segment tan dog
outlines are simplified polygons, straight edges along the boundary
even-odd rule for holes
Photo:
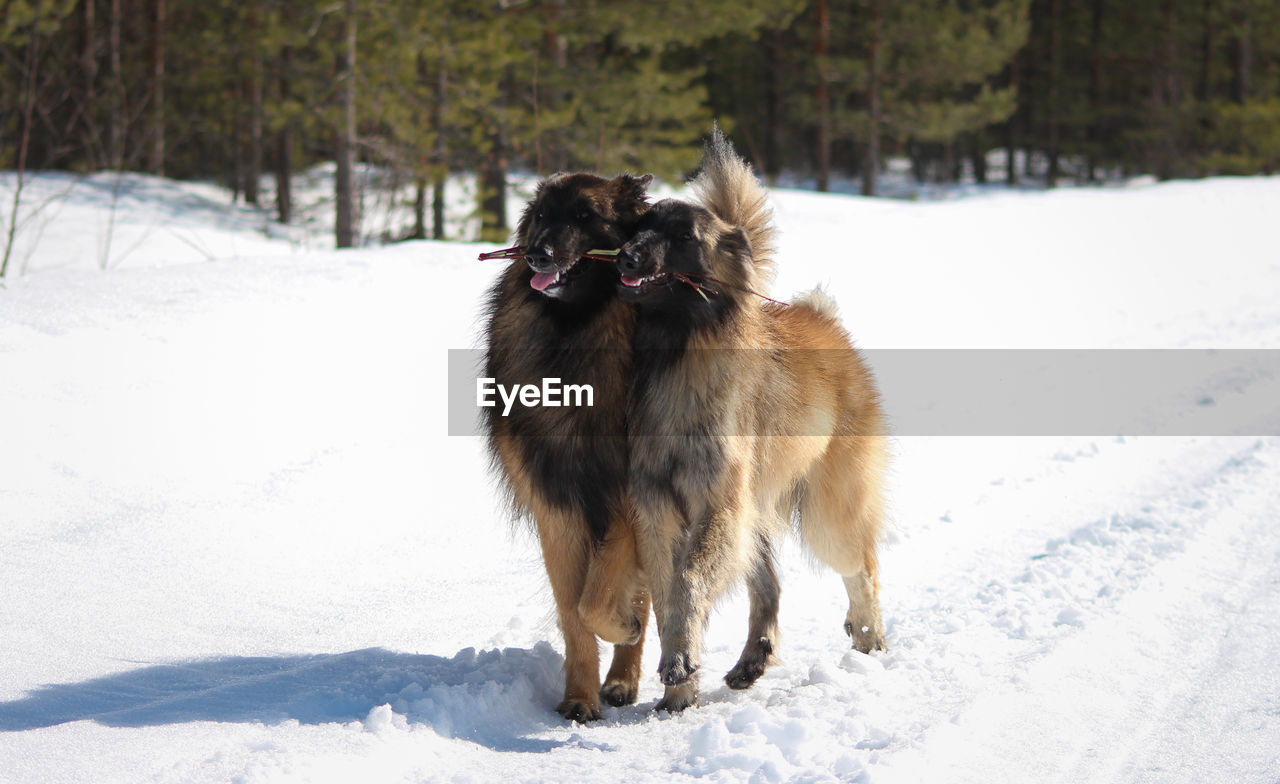
[[[751,607],[748,639],[739,660],[724,679],[733,688],[749,688],[765,670],[777,645],[779,588],[773,560],[773,537],[797,518],[801,539],[812,553],[843,576],[850,603],[844,626],[859,651],[883,648],[884,634],[878,602],[877,545],[883,518],[882,485],[887,456],[881,410],[873,378],[836,319],[834,304],[819,291],[791,305],[767,304],[749,291],[762,291],[768,282],[773,246],[773,228],[763,188],[717,130],[694,185],[705,207],[667,199],[652,206],[618,256],[622,296],[638,304],[632,389],[629,406],[630,488],[639,513],[638,542],[663,641],[659,672],[667,690],[658,708],[676,711],[696,703],[703,632],[714,602],[734,583],[746,577]]]

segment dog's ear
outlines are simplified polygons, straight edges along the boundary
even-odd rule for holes
[[[647,196],[647,188],[653,179],[653,174],[646,174],[638,176],[627,174],[623,174],[614,179],[613,183],[619,199],[639,203],[643,203]]]
[[[536,187],[532,198],[526,204],[517,223],[515,231],[516,243],[520,245],[527,245],[529,238],[528,234],[534,218],[536,205],[553,182],[563,178],[562,174],[557,173],[539,182]]]
[[[518,221],[515,231],[516,244],[521,245],[527,245],[529,239],[528,235],[532,224],[537,196],[529,201],[525,206]]]
[[[751,259],[751,251],[750,242],[745,231],[740,227],[734,226],[721,234],[717,241],[717,248],[721,253],[739,260],[749,263]]]

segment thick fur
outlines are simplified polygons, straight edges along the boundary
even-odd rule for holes
[[[658,707],[675,711],[696,703],[703,632],[713,603],[735,582],[746,579],[751,605],[748,639],[739,660],[724,679],[733,689],[750,687],[772,661],[778,642],[778,585],[773,562],[773,537],[795,519],[808,550],[843,576],[850,603],[843,625],[858,650],[883,648],[884,635],[878,603],[876,548],[883,517],[882,482],[887,457],[883,421],[874,380],[834,315],[834,303],[819,291],[788,306],[768,304],[743,289],[763,289],[772,265],[773,229],[762,187],[717,131],[695,186],[705,207],[671,200],[655,203],[619,256],[623,296],[638,303],[635,364],[630,401],[630,489],[638,507],[638,546],[653,598],[663,645],[659,672],[667,692]],[[725,283],[705,297],[667,272],[709,276]]]
[[[616,297],[617,274],[609,263],[580,259],[585,251],[617,248],[630,237],[647,206],[645,188],[651,178],[626,176],[610,179],[580,173],[554,175],[541,183],[517,225],[517,243],[539,253],[540,272],[554,267],[559,283],[542,292],[533,288],[533,262],[516,261],[507,268],[489,293],[485,375],[504,385],[542,383],[543,378],[560,378],[564,384],[590,384],[595,392],[593,407],[514,407],[505,418],[497,408],[485,408],[489,450],[517,516],[532,522],[541,546],[565,643],[566,689],[558,711],[567,718],[582,721],[600,718],[600,699],[616,706],[635,702],[648,605],[638,570],[633,529],[634,511],[627,492],[628,454],[625,438],[625,415],[635,308]],[[596,636],[615,644],[613,664],[601,687]]]

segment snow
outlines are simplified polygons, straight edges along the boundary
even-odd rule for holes
[[[680,715],[655,714],[657,641],[649,640],[639,702],[584,727],[557,717],[562,660],[536,545],[506,523],[478,438],[447,435],[447,351],[477,346],[480,299],[497,268],[474,261],[482,245],[422,242],[338,252],[307,228],[280,229],[215,188],[120,174],[82,180],[44,174],[30,185],[39,216],[23,225],[19,272],[0,287],[0,782],[275,782],[560,781],[587,776],[622,781],[1276,782],[1280,761],[1280,543],[1280,444],[1271,415],[1249,436],[897,437],[881,590],[890,649],[869,657],[847,649],[840,582],[791,544],[783,549],[782,662],[745,693],[715,681],[736,659],[747,609],[740,593],[722,603],[709,629],[703,704]],[[868,349],[1280,348],[1280,259],[1273,250],[1280,178],[1247,178],[1047,192],[978,191],[940,202],[898,202],[775,190],[782,251],[775,294],[785,297],[824,284],[859,344]],[[1236,390],[1265,389],[1275,381],[1245,361],[1230,380]]]

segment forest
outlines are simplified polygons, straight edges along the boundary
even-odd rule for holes
[[[1280,0],[877,0],[258,0],[183,2],[168,0],[5,0],[0,32],[0,166],[22,173],[39,170],[140,171],[181,179],[211,179],[289,223],[293,174],[321,162],[335,162],[336,245],[350,247],[361,237],[353,170],[373,166],[387,180],[414,186],[416,221],[404,238],[445,238],[441,193],[450,173],[474,172],[485,238],[505,239],[513,211],[504,201],[509,173],[575,169],[652,172],[675,183],[697,164],[700,143],[716,120],[769,181],[790,173],[825,191],[836,177],[852,178],[872,196],[889,160],[906,161],[921,182],[1092,183],[1145,174],[1163,179],[1274,172],[1280,159]],[[264,204],[263,181],[276,183],[271,204]]]

